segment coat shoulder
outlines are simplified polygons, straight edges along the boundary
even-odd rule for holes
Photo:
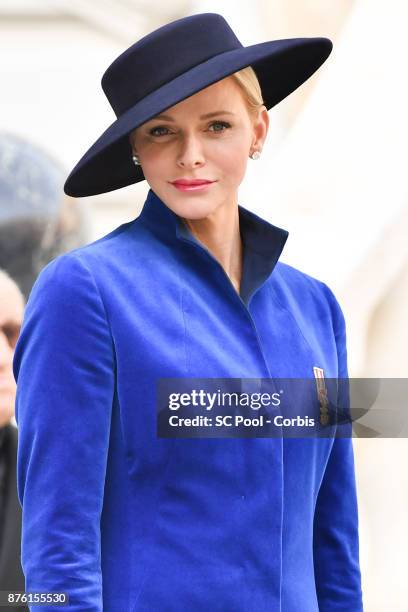
[[[331,290],[323,281],[284,262],[278,262],[276,266],[275,272],[272,278],[275,286],[279,286],[281,290],[299,299],[307,298],[327,301],[327,292]]]
[[[302,319],[307,313],[319,321],[330,321],[332,326],[335,328],[339,325],[344,325],[344,319],[341,307],[334,292],[325,282],[286,263],[278,261],[275,272],[272,276],[272,290],[277,300],[285,307],[291,309],[297,319]]]
[[[317,278],[287,263],[282,261],[278,261],[276,266],[276,270],[279,275],[283,278],[289,281],[307,284],[311,286],[315,285],[318,286],[324,285],[324,282]]]
[[[102,258],[105,256],[109,257],[114,252],[118,252],[123,244],[129,241],[134,234],[137,226],[137,218],[135,219],[120,225],[111,231],[99,238],[69,251],[57,257],[53,261],[65,256],[72,256],[80,259],[84,261],[91,261],[93,257]]]
[[[140,224],[136,224],[137,219],[122,224],[103,236],[91,242],[61,254],[51,260],[43,267],[38,275],[33,287],[31,293],[52,279],[55,288],[59,284],[68,284],[74,273],[92,277],[97,281],[97,285],[102,284],[108,270],[114,268],[129,257],[130,252],[137,257],[144,249],[134,249],[134,241],[138,239],[136,234],[144,231]]]

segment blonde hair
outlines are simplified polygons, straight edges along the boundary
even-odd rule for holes
[[[255,115],[258,110],[264,103],[260,84],[255,72],[251,66],[248,66],[230,75],[233,80],[238,84],[241,89],[250,114]]]

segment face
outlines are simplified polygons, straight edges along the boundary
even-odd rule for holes
[[[249,156],[254,151],[262,148],[269,124],[268,112],[263,105],[256,116],[251,116],[240,87],[230,76],[183,100],[134,130],[130,137],[133,150],[139,157],[145,177],[153,191],[178,215],[187,219],[199,219],[207,216],[223,205],[229,207],[236,205],[238,188],[244,177]],[[183,179],[187,181],[198,179],[211,181],[199,189],[174,186],[173,182]]]
[[[24,301],[16,285],[8,278],[4,278],[0,274],[0,427],[6,425],[11,419],[14,414],[14,409],[16,390],[16,385],[13,374],[12,366],[15,344],[16,344],[22,321],[24,309]]]

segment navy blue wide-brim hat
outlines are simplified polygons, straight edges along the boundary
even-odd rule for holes
[[[265,106],[268,110],[277,104],[301,85],[322,65],[332,51],[332,41],[324,37],[293,38],[268,41],[244,47],[238,39],[224,17],[215,13],[201,13],[175,20],[151,32],[132,45],[113,61],[102,76],[102,88],[117,118],[94,143],[81,158],[69,175],[64,186],[65,194],[76,197],[90,196],[115,190],[146,179],[140,166],[134,166],[129,138],[130,132],[166,109],[225,77],[247,66],[252,66],[259,80]]]

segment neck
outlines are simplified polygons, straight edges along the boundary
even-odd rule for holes
[[[184,222],[193,234],[211,253],[219,262],[230,279],[239,294],[242,275],[243,259],[243,249],[240,231],[238,205],[233,206],[222,206],[205,218],[196,220],[183,218]]]

